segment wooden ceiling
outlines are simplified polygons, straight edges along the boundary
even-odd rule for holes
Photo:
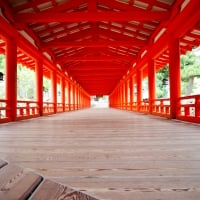
[[[131,69],[138,57],[150,45],[157,34],[161,33],[176,16],[177,12],[186,1],[182,0],[87,0],[1,0],[2,13],[13,26],[41,51],[51,59],[53,63],[60,67],[64,74],[65,72],[78,83],[91,95],[107,95],[111,93],[119,81]],[[161,61],[167,57],[167,51],[160,58]],[[187,40],[187,46],[190,42],[190,38],[181,38]],[[195,34],[192,29],[190,34]]]

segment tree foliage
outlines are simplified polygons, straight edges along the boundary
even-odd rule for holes
[[[191,95],[196,86],[194,83],[195,78],[198,78],[200,82],[200,56],[191,51],[192,52],[187,52],[186,55],[182,55],[180,59],[181,71],[181,80],[182,92],[181,90],[182,95]],[[164,78],[168,78],[169,76],[169,70],[168,66],[166,66],[159,71],[158,71],[156,76],[157,90],[157,96],[158,98],[162,97],[166,97],[167,91],[167,90],[166,86],[163,86],[162,81]]]
[[[182,81],[190,81],[188,80],[192,77],[200,77],[200,57],[196,55],[192,52],[187,52],[187,54],[182,56],[181,57],[181,77]]]
[[[158,71],[156,75],[156,94],[157,98],[169,97],[168,96],[168,87],[165,85],[163,85],[163,79],[168,79],[169,75],[169,70],[168,66],[165,66],[165,67]]]
[[[34,71],[29,69],[25,67],[20,64],[18,64],[17,69],[17,85],[18,93],[17,91],[18,96],[18,100],[19,99],[25,100],[24,99],[30,100],[34,100],[35,98],[35,76]]]

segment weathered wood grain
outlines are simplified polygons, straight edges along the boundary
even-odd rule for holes
[[[42,177],[31,172],[29,172],[17,166],[10,164],[0,169],[0,199],[5,200],[23,200],[27,199],[28,195],[29,197],[33,191],[38,185],[42,180]]]
[[[39,187],[37,190],[30,199],[31,200],[55,200],[59,199],[70,200],[74,199],[79,200],[96,200],[98,199],[89,196],[81,192],[77,191],[57,183],[53,182],[49,180],[45,180]]]
[[[80,111],[55,115],[24,121],[0,125],[0,157],[18,164],[24,167],[33,169],[37,172],[60,183],[63,183],[77,190],[85,191],[86,193],[103,200],[113,199],[118,200],[126,199],[127,200],[153,200],[157,199],[168,200],[195,200],[200,199],[200,125],[180,122],[157,117],[111,109],[89,109]]]

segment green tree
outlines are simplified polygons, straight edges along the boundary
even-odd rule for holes
[[[186,95],[186,96],[191,94],[194,86],[194,81],[195,77],[200,77],[200,57],[195,54],[192,52],[187,52],[187,54],[182,56],[181,57],[181,78],[183,86],[182,89],[182,93]]]
[[[168,91],[168,87],[165,85],[163,85],[163,79],[168,79],[169,75],[169,68],[170,67],[166,66],[160,70],[156,73],[156,94],[157,98],[160,98],[167,97]]]
[[[23,66],[20,64],[18,64],[17,69],[17,80],[18,94],[18,98],[23,100],[26,99],[31,100],[35,99],[35,75],[33,70],[28,69],[28,68]]]
[[[185,96],[191,95],[196,86],[194,83],[195,78],[200,78],[200,56],[199,56],[192,51],[188,52],[187,51],[186,55],[182,55],[180,59],[181,71],[181,84],[182,92],[181,90],[182,95],[187,95]],[[167,92],[168,88],[165,86],[163,84],[162,80],[169,77],[169,70],[168,66],[165,66],[165,67],[158,71],[156,75],[156,79],[157,91],[156,91],[158,99],[159,98],[166,97]]]

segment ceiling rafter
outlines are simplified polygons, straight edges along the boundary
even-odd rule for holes
[[[53,42],[41,45],[44,47],[42,48],[57,48],[78,47],[92,47],[97,48],[95,47],[100,47],[115,46],[113,47],[124,46],[128,47],[135,46],[143,46],[147,44],[147,43],[148,42],[137,39],[135,39],[131,41],[91,41],[73,42],[64,42],[66,41],[58,42]]]
[[[55,21],[58,22],[73,22],[90,21],[94,22],[101,21],[121,21],[119,22],[126,21],[130,21],[134,20],[139,21],[163,20],[167,20],[170,16],[170,12],[166,11],[149,11],[139,10],[141,11],[114,12],[110,12],[112,11],[106,12],[82,12],[62,13],[55,13],[54,15],[50,15],[47,13],[43,13],[41,12],[36,14],[34,13],[24,13],[16,14],[15,16],[15,20],[19,22],[26,23],[37,22],[37,23],[41,22],[46,23]]]
[[[42,13],[52,14],[51,15],[53,14],[51,13],[57,13],[65,11],[71,9],[73,9],[81,5],[82,4],[83,4],[87,1],[83,0],[79,0],[73,1],[75,0],[70,0],[68,1],[63,3],[56,6],[52,8],[48,9]]]
[[[115,60],[121,61],[122,59],[122,61],[126,60],[125,61],[129,60],[133,60],[137,59],[131,56],[105,56],[107,57],[103,56],[96,56],[80,57],[71,57],[65,56],[67,57],[63,57],[59,59],[57,59],[57,62],[62,62],[63,60],[67,62],[68,60],[68,62],[73,61],[77,61],[86,62],[91,61],[89,62],[94,61],[98,61],[98,62],[102,61],[104,62],[117,61]]]

